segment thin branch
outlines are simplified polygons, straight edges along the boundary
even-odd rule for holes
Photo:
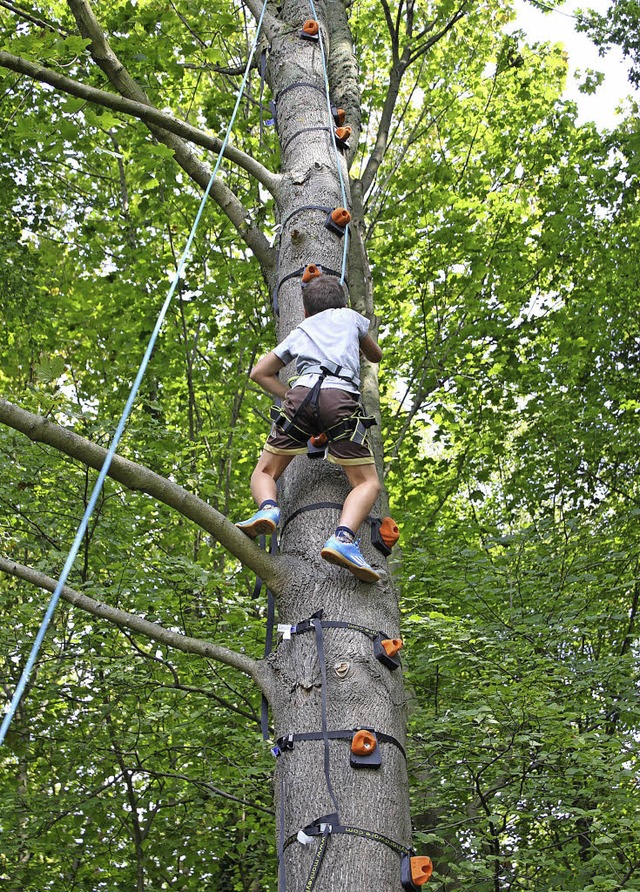
[[[261,230],[252,224],[250,215],[233,191],[216,178],[210,187],[211,170],[194,155],[190,147],[184,140],[165,129],[149,123],[149,128],[156,138],[174,151],[175,159],[190,178],[204,189],[210,189],[210,194],[235,227],[240,236],[257,257],[266,276],[271,274],[275,260],[275,253]],[[117,91],[126,98],[145,105],[153,106],[147,94],[129,73],[124,65],[112,49],[87,0],[67,0],[82,36],[90,41],[89,50],[94,61],[101,68]]]
[[[215,153],[219,153],[222,147],[222,141],[183,121],[177,119],[151,105],[126,98],[118,94],[85,85],[43,66],[13,55],[4,51],[0,51],[0,66],[47,84],[65,93],[85,100],[90,103],[138,118],[146,124],[160,126],[165,130]],[[227,145],[224,156],[254,177],[273,195],[276,191],[281,179],[244,152]]]
[[[446,35],[455,25],[460,19],[467,15],[467,0],[463,0],[458,10],[452,17],[443,27],[443,28],[427,40],[410,54],[409,61],[409,65],[415,61]],[[434,26],[430,26],[422,31],[416,38],[416,42],[422,39]]]
[[[220,542],[227,550],[257,575],[277,594],[281,591],[285,580],[280,558],[269,555],[248,538],[223,515],[193,494],[158,474],[139,464],[115,455],[109,469],[109,476],[130,489],[140,491],[175,509],[181,514],[194,522]],[[33,441],[44,443],[98,471],[102,468],[107,450],[45,418],[26,411],[0,398],[0,422],[23,433]]]
[[[363,196],[368,192],[376,177],[378,171],[385,157],[391,125],[396,104],[398,99],[401,81],[408,64],[408,55],[406,49],[401,58],[393,65],[389,74],[389,81],[374,147],[361,178]]]
[[[71,604],[95,616],[106,620],[120,627],[128,629],[159,643],[181,651],[217,661],[243,672],[252,678],[265,693],[269,687],[268,682],[270,673],[267,667],[261,662],[222,646],[200,639],[189,637],[166,629],[158,624],[122,610],[99,602],[76,591],[68,586],[64,586],[61,592],[61,597]],[[46,574],[0,556],[0,570],[50,592],[55,590],[57,581]]]
[[[35,17],[32,13],[22,9],[18,6],[5,0],[0,0],[0,6],[5,8],[23,20],[30,22],[38,27],[52,32],[61,34],[66,37],[71,33],[59,25],[53,23],[43,18]]]
[[[399,18],[401,13],[402,3],[399,4],[397,21],[395,27],[391,14],[390,8],[386,0],[381,0],[381,3],[391,40],[392,56],[394,64],[397,63],[399,56],[399,43],[398,39],[399,33]]]
[[[206,781],[194,778],[184,774],[164,772],[160,772],[150,769],[146,769],[139,767],[132,770],[132,774],[145,774],[153,778],[166,778],[180,780],[194,785],[215,795],[223,797],[237,803],[241,804],[244,808],[256,810],[272,816],[272,811],[251,801],[239,798],[216,787]]]

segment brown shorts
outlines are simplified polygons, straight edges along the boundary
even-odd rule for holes
[[[353,415],[360,406],[359,395],[338,388],[321,388],[317,408],[317,416],[308,405],[296,421],[296,425],[311,432],[310,436],[324,431],[328,428]],[[340,465],[360,465],[373,464],[374,460],[366,440],[363,444],[354,443],[346,438],[328,443],[328,460]],[[307,445],[283,433],[275,424],[263,449],[274,454],[285,454],[289,455],[306,454]],[[298,386],[290,389],[285,396],[283,407],[288,417],[292,418],[309,392],[309,388]]]

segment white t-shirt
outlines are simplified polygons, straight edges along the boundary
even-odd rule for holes
[[[331,308],[307,318],[294,329],[273,351],[285,364],[295,360],[298,377],[295,382],[294,386],[312,387],[318,378],[318,374],[305,374],[305,370],[311,366],[317,366],[329,361],[341,366],[355,375],[359,380],[360,361],[359,342],[368,332],[370,323],[364,316],[349,308]],[[357,393],[359,389],[355,383],[329,376],[323,381],[322,387],[341,389]]]

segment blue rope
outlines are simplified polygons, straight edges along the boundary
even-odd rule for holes
[[[343,207],[347,208],[347,201],[346,190],[341,167],[341,157],[336,144],[331,107],[330,88],[328,76],[327,63],[322,34],[322,30],[319,28],[318,33],[322,62],[328,113],[330,126],[329,130],[336,160],[336,165],[340,184]],[[343,248],[342,268],[340,284],[344,284],[345,278],[348,248],[349,229],[348,224],[345,228]],[[314,0],[309,0],[311,11],[315,20],[319,22],[319,18],[315,7]]]
[[[105,459],[61,574],[17,686],[8,710],[0,727],[0,746],[4,741],[8,729],[22,698],[49,625],[70,571],[76,558],[101,491],[117,447],[132,409],[134,402],[173,296],[183,272],[213,183],[218,173],[249,75],[267,4],[265,0],[263,6],[244,75],[232,115],[211,177],[203,196],[187,242],[149,342],[121,417],[106,455]]]

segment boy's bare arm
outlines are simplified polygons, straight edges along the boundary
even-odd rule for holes
[[[382,359],[382,350],[369,334],[366,334],[360,341],[360,350],[367,359],[372,362],[377,363]]]
[[[250,374],[251,380],[258,384],[261,388],[275,396],[283,399],[289,388],[278,378],[278,372],[283,368],[285,364],[274,352],[270,352],[260,359],[253,368]]]

